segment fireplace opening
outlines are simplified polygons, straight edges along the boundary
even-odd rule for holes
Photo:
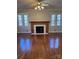
[[[42,26],[37,26],[36,29],[36,33],[44,33],[44,27]]]

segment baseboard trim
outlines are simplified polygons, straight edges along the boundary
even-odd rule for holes
[[[47,33],[33,33],[30,35],[45,35],[49,33]]]

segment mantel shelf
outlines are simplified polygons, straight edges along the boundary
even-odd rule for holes
[[[45,23],[49,23],[51,21],[30,21],[30,23],[42,23],[40,22]]]

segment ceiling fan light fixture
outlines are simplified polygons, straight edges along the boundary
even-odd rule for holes
[[[37,7],[33,8],[36,10],[37,10]]]
[[[42,6],[37,6],[37,8],[40,8]]]
[[[42,10],[44,9],[43,5],[42,8],[41,6]]]
[[[42,3],[38,2],[38,6],[39,5]]]
[[[37,6],[33,9],[38,10],[43,10],[45,8],[42,6]]]
[[[36,7],[33,9],[38,10],[43,10],[44,8],[44,6],[42,6],[41,2],[38,2]]]

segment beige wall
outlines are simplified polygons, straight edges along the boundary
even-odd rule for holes
[[[52,13],[53,14],[60,14],[61,12],[61,10],[56,9],[58,10],[54,9],[49,9],[41,11],[37,11],[33,9],[29,9],[31,10],[21,11],[17,14],[27,14],[29,19],[29,21],[50,21]],[[28,30],[32,28],[24,27],[23,26],[21,27],[18,26],[18,32],[24,33],[31,32],[31,30]],[[49,26],[49,32],[50,32],[54,31],[54,27]],[[57,31],[61,31],[61,27],[63,26],[58,27],[59,30]],[[30,25],[30,24],[29,23],[29,25]]]
[[[35,10],[33,9],[29,9],[31,10],[23,11],[22,11],[17,14],[28,14],[29,16],[29,20],[32,21],[50,21],[50,18],[52,14],[56,14],[57,12],[57,14],[62,12],[60,10],[52,9],[48,9],[40,11]]]
[[[30,16],[29,17],[30,21],[49,21],[50,20],[50,16],[48,11],[37,11],[31,10],[33,11],[29,12]]]

